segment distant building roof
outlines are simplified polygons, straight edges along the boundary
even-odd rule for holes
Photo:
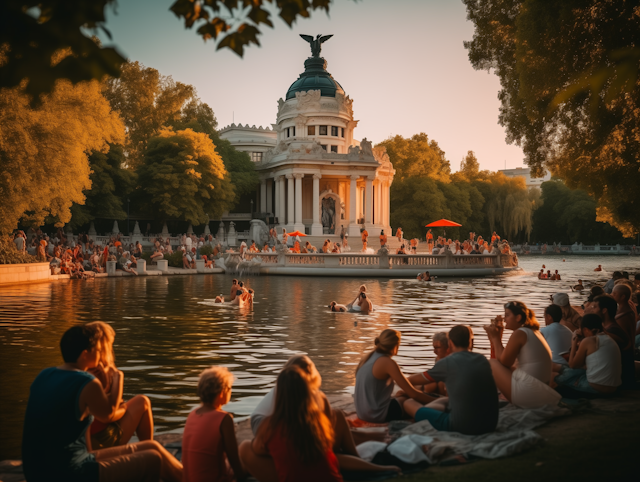
[[[525,183],[528,189],[534,188],[535,187],[539,188],[543,182],[548,181],[552,178],[549,172],[545,171],[543,177],[535,178],[531,177],[531,168],[517,167],[519,168],[499,170],[506,176],[513,178],[517,177],[521,177],[525,179]]]

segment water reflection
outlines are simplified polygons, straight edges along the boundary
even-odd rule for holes
[[[116,332],[116,363],[124,371],[126,398],[142,392],[151,398],[158,432],[181,431],[188,412],[198,403],[195,388],[199,371],[215,363],[228,366],[236,377],[232,401],[227,408],[238,416],[247,416],[263,394],[273,386],[279,369],[291,354],[302,352],[309,354],[318,366],[326,393],[347,393],[353,390],[355,367],[363,353],[372,348],[373,338],[386,326],[402,330],[403,340],[397,360],[407,373],[430,368],[435,357],[431,347],[431,336],[461,322],[474,327],[476,351],[487,354],[490,346],[480,326],[500,311],[504,302],[520,298],[540,315],[551,294],[576,283],[578,277],[594,283],[606,280],[614,269],[637,270],[640,260],[627,257],[605,259],[606,272],[595,273],[591,270],[603,259],[571,257],[564,263],[556,257],[524,259],[524,274],[480,279],[440,279],[430,283],[402,280],[336,278],[250,277],[243,281],[256,292],[253,312],[239,312],[237,308],[212,303],[217,294],[228,294],[231,276],[158,277],[61,282],[0,289],[0,380],[5,391],[0,399],[0,459],[18,457],[23,415],[30,384],[42,368],[62,363],[57,345],[63,332],[73,324],[99,320],[112,324]],[[332,300],[348,304],[364,281],[377,310],[370,316],[329,312],[325,306]],[[540,281],[535,275],[542,263],[564,274],[562,282]],[[572,303],[580,304],[585,296],[571,292]]]

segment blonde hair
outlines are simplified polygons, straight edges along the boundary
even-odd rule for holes
[[[113,350],[113,345],[115,337],[115,331],[109,324],[99,321],[88,323],[86,326],[93,328],[99,333],[97,345],[96,345],[100,355],[100,361],[105,368],[111,367],[115,368],[115,358]]]
[[[203,404],[212,404],[220,394],[226,390],[231,388],[234,380],[234,377],[226,367],[213,366],[202,371],[200,375],[197,390],[197,394]]]
[[[307,375],[307,381],[312,391],[318,390],[320,388],[322,380],[320,375],[313,361],[308,356],[301,354],[297,355],[294,355],[289,358],[283,367],[283,370],[292,366],[296,366],[302,369]]]
[[[396,347],[400,345],[401,339],[401,334],[399,331],[391,329],[384,329],[381,333],[374,341],[375,348],[362,358],[356,370],[356,374],[362,366],[366,363],[375,352],[377,352],[389,355]]]

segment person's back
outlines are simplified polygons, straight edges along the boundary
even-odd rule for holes
[[[189,415],[184,429],[182,445],[183,482],[202,482],[215,481],[224,482],[233,480],[233,475],[228,467],[224,444],[221,433],[221,424],[227,413],[218,409],[202,413],[194,409]]]
[[[279,482],[324,482],[341,481],[343,480],[338,468],[338,462],[336,456],[332,450],[328,450],[327,453],[311,462],[303,462],[300,457],[294,455],[297,451],[292,441],[287,438],[282,427],[278,427],[270,436],[265,445],[274,462]]]
[[[550,381],[552,370],[552,354],[549,346],[542,335],[539,330],[533,330],[527,327],[518,328],[527,335],[527,341],[522,347],[517,357],[517,368],[521,369],[533,377],[545,383]]]
[[[605,386],[616,387],[622,384],[621,377],[622,368],[621,361],[621,353],[619,348],[615,341],[605,333],[601,333],[595,336],[597,349],[586,357],[586,372],[588,383]]]
[[[373,373],[373,366],[378,359],[387,355],[376,351],[370,357],[360,368],[356,374],[354,401],[357,415],[361,419],[369,422],[376,423],[384,422],[391,400],[391,396],[394,386],[393,380],[389,378],[382,380],[376,378]]]
[[[560,323],[562,319],[562,309],[558,305],[552,304],[546,308],[544,314],[546,326],[540,329],[540,333],[542,334],[550,348],[552,353],[552,362],[563,365],[568,365],[567,359],[563,355],[569,354],[571,350],[572,337],[572,333],[570,329]]]
[[[22,448],[23,467],[26,479],[30,482],[61,480],[98,480],[98,465],[93,455],[89,453],[85,439],[87,430],[93,420],[92,415],[80,420],[78,401],[79,395],[88,383],[92,381],[95,377],[87,372],[50,367],[42,371],[32,383],[24,421]]]
[[[468,351],[458,351],[451,354],[437,362],[427,373],[436,380],[441,380],[445,382],[449,399],[450,417],[449,415],[450,430],[470,435],[483,434],[494,430],[498,421],[498,399],[497,390],[488,360],[481,354]]]

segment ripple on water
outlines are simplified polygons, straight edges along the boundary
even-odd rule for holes
[[[198,404],[196,389],[199,372],[212,365],[227,365],[236,378],[231,403],[225,407],[239,418],[248,415],[263,395],[274,386],[278,372],[289,356],[296,353],[310,354],[323,378],[323,389],[330,394],[353,393],[355,367],[362,355],[372,349],[373,338],[387,326],[402,331],[402,344],[396,360],[408,374],[430,368],[436,359],[430,344],[433,334],[461,323],[471,325],[475,335],[475,350],[488,355],[490,346],[481,325],[500,312],[504,303],[518,298],[531,306],[540,317],[554,291],[565,291],[581,277],[588,285],[605,282],[614,270],[640,271],[640,259],[625,257],[599,258],[574,256],[563,263],[560,257],[530,258],[521,259],[522,273],[483,279],[440,279],[429,284],[411,280],[365,280],[369,295],[376,307],[372,316],[328,313],[326,306],[332,300],[349,303],[363,280],[348,278],[247,277],[244,284],[255,289],[260,301],[251,314],[238,312],[237,308],[213,303],[216,294],[228,292],[231,276],[156,277],[129,279],[103,279],[85,283],[78,281],[0,288],[0,361],[2,386],[12,386],[0,398],[0,459],[19,456],[22,415],[31,382],[42,368],[59,364],[58,342],[63,332],[73,324],[99,320],[110,323],[116,331],[116,363],[125,373],[125,393],[129,397],[142,392],[152,400],[158,432],[181,432],[188,413]],[[537,280],[536,275],[542,264],[563,274],[562,282]],[[587,295],[569,292],[572,304],[581,304]],[[599,263],[608,271],[592,272]]]

